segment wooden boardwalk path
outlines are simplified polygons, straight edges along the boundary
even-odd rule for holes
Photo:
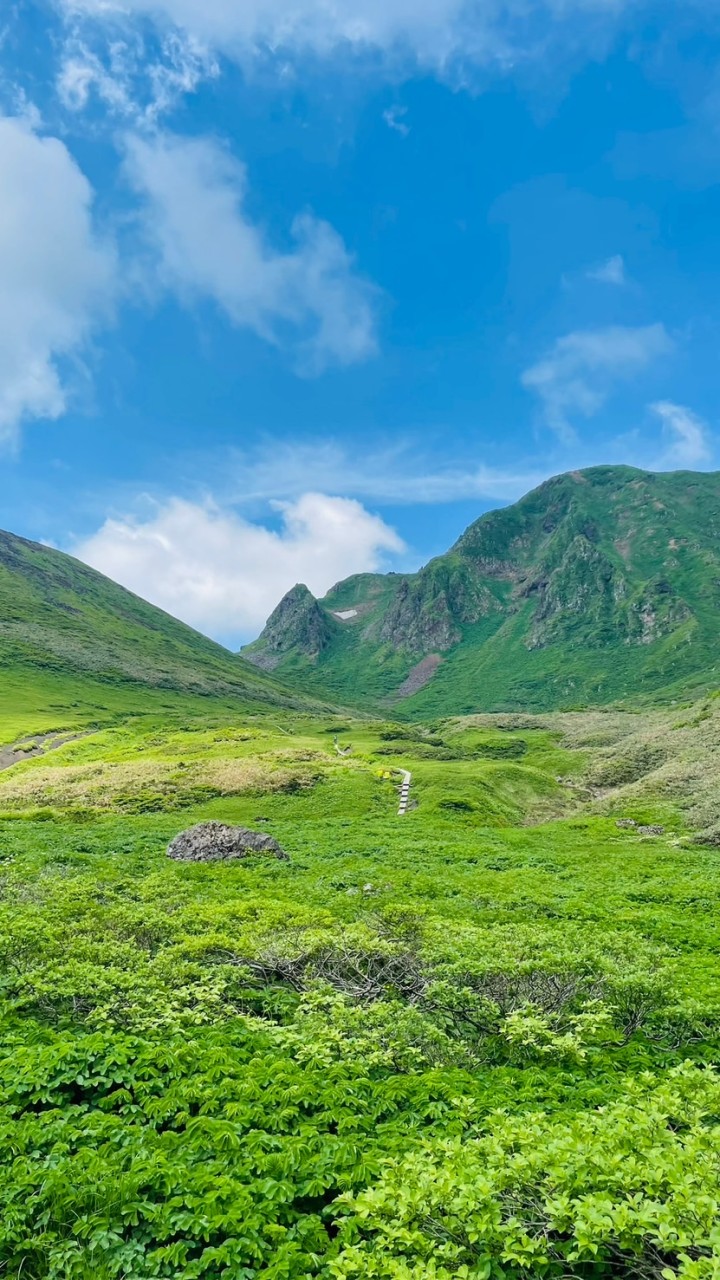
[[[396,770],[402,777],[402,781],[400,791],[400,798],[398,811],[398,815],[402,816],[406,814],[408,805],[410,788],[412,776],[409,771],[402,769]]]

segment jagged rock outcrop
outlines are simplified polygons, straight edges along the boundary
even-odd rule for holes
[[[558,565],[538,587],[538,601],[528,642],[528,648],[541,647],[572,631],[582,631],[590,644],[601,645],[608,641],[608,629],[617,628],[621,615],[617,607],[629,594],[625,574],[582,533],[573,538]]]
[[[289,856],[273,838],[265,833],[253,831],[244,827],[227,825],[217,821],[206,821],[198,824],[178,834],[168,846],[166,855],[178,861],[207,862],[242,859],[252,854],[259,854],[284,860]]]
[[[661,638],[670,634],[692,619],[693,615],[687,604],[679,597],[670,583],[662,579],[648,583],[638,599],[634,600],[628,610],[627,642],[648,645]]]
[[[244,650],[243,655],[256,665],[267,670],[273,670],[286,654],[295,653],[314,661],[330,642],[333,634],[333,620],[321,607],[306,585],[297,584],[287,592],[271,615],[261,635],[253,645]]]
[[[475,622],[497,608],[497,602],[472,567],[462,563],[435,562],[416,575],[403,578],[379,628],[379,639],[410,655],[421,657],[437,651],[446,651],[461,639],[463,624]]]

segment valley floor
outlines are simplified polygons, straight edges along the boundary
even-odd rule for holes
[[[720,800],[714,765],[720,737],[717,702],[680,710],[537,717],[475,717],[425,726],[229,711],[123,718],[0,773],[0,946],[2,953],[0,1275],[22,1280],[379,1278],[397,1280],[623,1276],[717,1280],[720,1275],[720,852],[714,843]],[[289,862],[259,857],[232,864],[180,864],[164,854],[172,836],[210,817],[267,831],[289,852]],[[14,715],[13,735],[76,729],[78,725],[22,722]],[[411,807],[398,816],[398,768],[412,771]]]

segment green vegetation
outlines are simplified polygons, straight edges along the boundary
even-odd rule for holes
[[[720,475],[684,472],[652,474],[625,467],[598,467],[551,479],[513,506],[480,517],[450,551],[414,575],[360,575],[338,585],[320,602],[296,587],[280,604],[260,638],[243,652],[253,661],[299,687],[344,704],[400,706],[404,715],[420,718],[494,710],[546,710],[608,704],[623,699],[669,702],[696,696],[718,684],[716,629],[720,575]]]
[[[228,651],[69,556],[0,531],[0,726],[6,743],[24,734],[104,722],[133,713],[187,714],[190,718],[207,713],[208,704],[240,709],[273,705],[307,705],[307,699],[286,689]]]
[[[710,700],[683,711],[475,717],[420,726],[205,704],[205,714],[112,714],[104,727],[0,772],[0,952],[2,956],[0,1274],[20,1280],[224,1280],[383,1277],[393,1280],[534,1280],[538,1277],[716,1280],[720,1272],[720,965],[720,852],[694,841],[687,796],[666,791],[667,770],[685,768],[702,733],[706,817],[716,800],[710,760],[719,703]],[[171,862],[164,849],[178,830],[209,817],[261,828],[276,836],[291,858],[203,864]],[[412,811],[398,818],[396,767],[413,770]],[[618,821],[665,826],[653,836]]]
[[[401,721],[331,714],[63,555],[7,537],[1,541],[0,745],[0,1275],[11,1280],[256,1280],[720,1280],[720,697],[650,709],[488,714]],[[588,664],[613,646],[601,626],[593,555],[585,610],[603,643],[592,654],[560,576],[551,580],[562,609],[543,612],[547,648],[506,650],[506,681],[525,680],[522,653]],[[426,611],[415,585],[368,575],[334,589],[336,612],[372,607],[413,636],[447,637],[447,613]],[[234,862],[176,862],[164,851],[180,830],[210,818],[266,831],[287,851],[288,861],[256,855]],[[314,646],[317,674],[334,649],[361,668],[350,630],[302,590],[275,617],[276,638]],[[472,578],[460,547],[450,565],[430,567],[435,599],[491,614],[464,626],[490,634],[507,585]],[[483,539],[515,549],[535,535],[535,509],[549,522],[547,495],[473,528],[470,549],[488,568]],[[630,679],[639,653],[665,680],[661,646],[677,643],[677,607],[667,605],[667,635],[635,648],[632,627],[613,651],[619,679]],[[466,631],[416,705],[470,657]],[[402,650],[393,639],[375,686],[403,677]],[[398,816],[399,769],[413,772],[409,812]],[[674,667],[676,696],[705,641]],[[534,606],[526,602],[507,614],[505,639]],[[567,519],[562,482],[557,529]]]

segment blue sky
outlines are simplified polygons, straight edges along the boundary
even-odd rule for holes
[[[249,640],[287,587],[303,579],[319,594],[351,571],[414,568],[445,549],[481,511],[512,500],[551,473],[604,461],[661,469],[717,467],[720,258],[720,16],[709,0],[673,7],[632,0],[129,0],[19,1],[0,32],[0,525],[66,549],[229,645]]]

